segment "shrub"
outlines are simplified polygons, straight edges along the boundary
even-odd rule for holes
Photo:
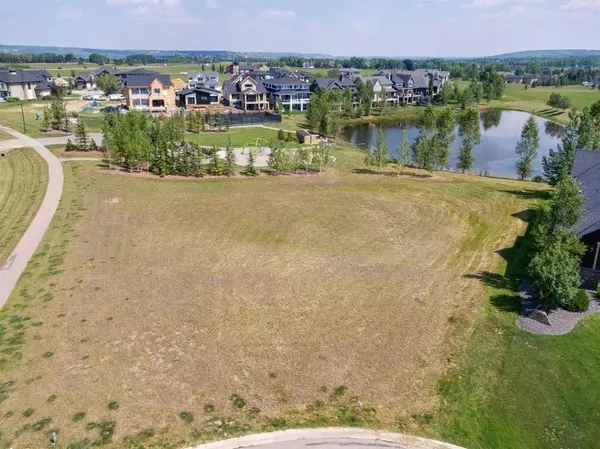
[[[598,283],[596,291],[596,295],[599,299],[600,297],[600,283]]]
[[[232,401],[235,408],[242,409],[246,404],[245,400],[243,398],[236,394],[233,394],[231,398]]]
[[[80,421],[86,417],[86,413],[84,412],[79,412],[75,414],[72,417],[73,422],[77,422]]]
[[[111,410],[117,410],[119,407],[119,405],[117,401],[112,400],[108,402],[107,407]]]
[[[537,183],[541,183],[545,182],[543,176],[538,175],[534,177],[533,176],[532,181]]]
[[[31,408],[29,408],[23,411],[23,416],[28,417],[30,417],[35,411],[35,409]]]
[[[193,420],[193,414],[187,411],[184,411],[179,414],[180,419],[184,422],[188,424],[192,422]]]
[[[286,136],[283,130],[281,129],[278,130],[277,138],[278,140],[283,141],[285,140]]]
[[[589,298],[587,292],[583,290],[579,290],[569,304],[565,305],[568,310],[579,312],[584,312],[588,310],[589,306]]]
[[[211,413],[215,411],[215,406],[212,404],[208,403],[204,405],[204,412],[207,413]]]
[[[67,142],[65,146],[65,152],[76,151],[77,149],[77,147],[72,143],[70,139],[67,139]]]
[[[7,99],[7,102],[10,103],[15,103],[20,101],[20,99],[16,97],[11,97]]]

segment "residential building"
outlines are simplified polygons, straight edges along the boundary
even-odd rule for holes
[[[354,78],[358,76],[360,76],[360,71],[359,69],[351,68],[341,68],[339,69],[341,77],[342,76],[346,76]]]
[[[539,75],[530,74],[528,75],[519,75],[509,74],[504,77],[506,84],[526,84],[531,85],[540,82],[541,79]]]
[[[170,77],[168,74],[131,72],[124,76],[124,92],[126,104],[130,109],[154,112],[169,112],[176,108],[175,89]]]
[[[97,81],[98,77],[92,72],[80,72],[74,80],[74,83],[77,89],[97,89]]]
[[[335,78],[327,77],[317,78],[311,83],[310,88],[311,92],[315,92],[319,88],[326,91],[339,90],[343,92],[349,89],[352,92],[353,106],[356,107],[359,105],[359,101],[357,89],[356,85],[351,77],[341,76],[339,78]]]
[[[177,92],[178,105],[187,109],[200,109],[209,106],[216,106],[221,103],[222,95],[220,91],[215,89],[209,89],[211,88],[200,86],[202,87],[197,87],[191,88]]]
[[[295,111],[302,111],[307,110],[311,95],[310,86],[308,82],[301,80],[296,77],[287,76],[285,77],[275,78],[263,81],[264,86],[268,92],[269,96],[275,104],[280,104],[288,110]]]
[[[12,97],[21,99],[32,100],[38,98],[36,91],[36,87],[41,83],[49,83],[53,80],[49,73],[44,70],[27,70],[7,68],[0,68],[0,100],[6,100]]]
[[[205,87],[214,90],[221,90],[221,86],[219,82],[219,73],[215,71],[200,71],[196,72],[187,72],[187,88],[192,89],[198,87]]]
[[[380,75],[375,75],[373,76],[357,76],[354,83],[362,82],[364,83],[371,82],[373,85],[374,96],[373,101],[373,105],[377,105],[382,104],[384,97],[387,105],[398,105],[398,98],[397,91],[394,87],[394,83],[388,77]]]
[[[225,104],[232,107],[236,107],[245,111],[251,111],[268,110],[270,106],[268,98],[268,93],[262,81],[255,79],[248,75],[238,77],[233,81],[225,81],[223,88],[223,100]]]
[[[41,81],[36,85],[35,90],[36,95],[37,99],[42,99],[52,94],[52,90],[54,87],[54,83],[49,81],[43,80],[45,81]]]
[[[227,66],[225,70],[225,73],[234,75],[245,74],[246,74],[250,72],[258,70],[260,68],[256,65],[241,65],[237,62],[233,62],[233,63]]]

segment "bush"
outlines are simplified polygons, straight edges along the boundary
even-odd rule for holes
[[[187,411],[184,411],[179,414],[180,419],[184,422],[188,424],[192,422],[193,420],[193,414]]]
[[[598,283],[596,291],[596,295],[599,299],[600,297],[600,283]]]
[[[537,183],[541,183],[545,182],[543,176],[538,175],[534,177],[533,176],[532,181]]]
[[[586,312],[589,307],[589,298],[587,292],[583,290],[579,290],[571,301],[565,308],[572,311],[579,312]]]
[[[15,103],[20,101],[20,99],[16,97],[11,97],[7,99],[7,102],[10,103]]]
[[[66,143],[64,151],[66,152],[75,151],[77,150],[77,147],[69,140],[71,139],[67,139],[67,143]]]

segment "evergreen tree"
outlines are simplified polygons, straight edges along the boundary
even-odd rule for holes
[[[64,116],[66,108],[65,102],[62,96],[58,95],[53,95],[51,98],[50,107],[51,125],[53,129],[59,129],[64,121]]]
[[[223,173],[223,160],[219,157],[218,152],[216,145],[213,145],[210,162],[208,168],[208,173],[213,176],[221,176]]]
[[[90,140],[89,147],[89,151],[98,151],[98,147],[94,139],[93,138]]]
[[[517,164],[517,174],[521,180],[531,176],[533,169],[533,162],[537,156],[539,145],[539,130],[536,122],[533,116],[531,115],[523,127],[521,134],[521,140],[518,142],[515,151],[520,158]]]
[[[225,128],[228,133],[229,131],[229,130],[231,126],[231,120],[228,114],[225,119]]]
[[[473,108],[469,108],[460,116],[459,123],[459,136],[463,138],[463,143],[460,149],[457,167],[460,170],[464,173],[472,168],[474,161],[472,153],[474,146],[481,143],[481,136],[479,122],[479,112]]]
[[[404,128],[402,134],[402,139],[401,144],[397,147],[398,157],[398,163],[397,165],[398,169],[397,176],[399,176],[402,169],[410,164],[411,160],[411,149],[409,141],[408,131]]]
[[[79,151],[88,151],[88,139],[86,131],[84,122],[80,119],[79,119],[76,126],[75,135],[75,139],[76,145]]]
[[[50,128],[50,115],[47,107],[45,105],[43,112],[43,116],[42,129],[46,131]]]
[[[279,129],[277,135],[277,139],[281,141],[284,141],[285,139],[285,134],[283,130],[281,129]]]
[[[228,135],[228,142],[226,150],[226,154],[225,163],[223,169],[223,174],[228,177],[235,175],[236,159],[234,150],[232,146],[231,135]]]
[[[206,122],[205,117],[203,114],[199,114],[198,118],[198,122],[197,124],[199,131],[204,131],[205,129]]]
[[[244,172],[245,175],[248,176],[254,177],[259,175],[259,170],[255,167],[256,157],[256,153],[254,149],[250,149],[250,150],[247,157],[247,163],[246,168]]]
[[[296,140],[293,136],[291,132],[288,132],[285,139],[286,142],[294,142],[294,140]]]
[[[67,139],[67,140],[64,151],[67,152],[76,151],[77,149],[77,147],[72,143],[70,139]]]

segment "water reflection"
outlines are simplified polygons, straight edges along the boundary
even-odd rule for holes
[[[485,175],[515,178],[517,157],[515,153],[515,147],[520,137],[522,127],[531,114],[515,111],[504,111],[496,109],[489,109],[481,113],[481,125],[482,143],[474,148],[473,153],[475,161],[472,173]],[[389,124],[363,124],[347,127],[343,132],[344,137],[353,144],[374,147],[376,143],[380,128],[383,129],[389,151],[393,155],[397,154],[397,149],[401,142],[403,128],[408,130],[409,139],[412,143],[419,133],[414,122],[410,123],[405,122]],[[541,159],[543,155],[547,155],[550,148],[556,148],[563,131],[561,126],[535,116],[540,132],[540,145],[537,158],[534,162],[534,175],[542,175]],[[450,170],[454,170],[462,141],[457,135],[452,147],[448,165]]]

